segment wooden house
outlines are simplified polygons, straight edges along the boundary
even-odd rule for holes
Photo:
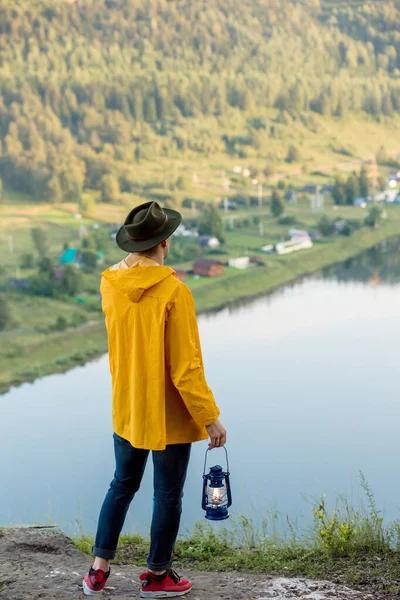
[[[195,275],[210,277],[218,276],[224,274],[224,267],[223,263],[213,259],[201,258],[196,261],[193,266],[193,271]]]

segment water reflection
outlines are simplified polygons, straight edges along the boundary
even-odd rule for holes
[[[400,238],[395,238],[391,240],[386,240],[354,257],[333,265],[325,267],[312,275],[301,276],[289,282],[283,287],[266,294],[262,293],[258,295],[239,299],[231,303],[227,308],[216,311],[209,311],[209,315],[216,314],[222,311],[228,311],[229,314],[233,314],[239,309],[253,304],[255,300],[262,297],[266,305],[278,298],[284,296],[291,290],[305,284],[309,281],[318,278],[325,280],[334,280],[338,282],[354,282],[375,285],[385,284],[394,285],[400,283]]]
[[[396,239],[385,241],[355,257],[349,259],[344,262],[323,269],[320,274],[323,279],[334,279],[340,282],[348,282],[350,281],[368,283],[375,285],[384,284],[389,285],[393,285],[400,282],[400,241],[397,237]]]
[[[310,518],[310,506],[302,499],[304,494],[318,497],[326,491],[329,499],[350,491],[362,469],[375,493],[379,507],[386,508],[389,519],[397,516],[400,480],[392,475],[397,470],[397,458],[400,453],[397,350],[400,337],[400,278],[399,243],[396,239],[351,260],[294,283],[266,297],[239,302],[236,306],[199,319],[207,376],[222,412],[229,435],[229,453],[234,493],[234,510],[252,516],[263,515],[266,509],[277,507],[281,513],[299,521]],[[113,470],[111,418],[111,391],[108,360],[104,358],[62,375],[55,375],[11,391],[0,398],[2,406],[2,433],[0,437],[0,524],[46,522],[48,516],[71,533],[76,530],[75,519],[79,517],[86,532],[93,532],[101,503]],[[205,444],[197,444],[194,449],[187,483],[183,519],[183,527],[192,527],[195,521],[204,518],[200,506]],[[128,516],[127,529],[146,533],[151,516],[151,468]]]

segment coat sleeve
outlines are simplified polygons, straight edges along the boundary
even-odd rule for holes
[[[178,290],[173,302],[169,305],[166,327],[166,362],[172,382],[179,392],[190,414],[198,426],[206,426],[218,419],[220,412],[215,402],[213,394],[205,379],[200,342],[193,299],[190,290],[182,285]]]

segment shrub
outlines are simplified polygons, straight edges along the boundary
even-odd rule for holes
[[[61,316],[58,316],[55,324],[54,329],[58,331],[62,331],[66,329],[68,327],[68,323],[66,319],[63,315],[59,315]]]
[[[286,162],[290,163],[295,162],[299,162],[301,157],[298,148],[297,148],[293,145],[289,147],[288,152],[286,158]]]
[[[21,268],[24,269],[30,269],[34,267],[35,265],[35,256],[31,253],[26,253],[21,256]]]
[[[376,227],[379,223],[382,218],[383,211],[382,210],[379,206],[372,206],[365,218],[365,225],[371,227]]]
[[[95,252],[91,250],[87,250],[82,252],[81,257],[82,263],[84,267],[87,271],[91,272],[95,271],[97,264],[98,257],[96,252]]]
[[[46,255],[48,243],[47,235],[46,231],[40,228],[33,228],[31,231],[32,240],[39,256],[42,257]]]
[[[298,223],[297,219],[293,216],[289,215],[285,215],[278,220],[278,223],[282,225],[293,225],[298,224]]]
[[[318,228],[321,234],[325,236],[329,236],[333,234],[335,230],[334,227],[334,221],[327,216],[328,215],[323,215],[320,220],[318,226]]]

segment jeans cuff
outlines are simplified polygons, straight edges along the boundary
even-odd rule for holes
[[[107,560],[113,560],[115,557],[116,551],[114,550],[110,550],[98,548],[94,546],[93,545],[92,552],[95,557],[101,558]]]
[[[165,563],[152,563],[149,561],[147,561],[147,565],[149,570],[154,571],[165,571],[170,569],[172,564],[172,560],[169,561]]]

